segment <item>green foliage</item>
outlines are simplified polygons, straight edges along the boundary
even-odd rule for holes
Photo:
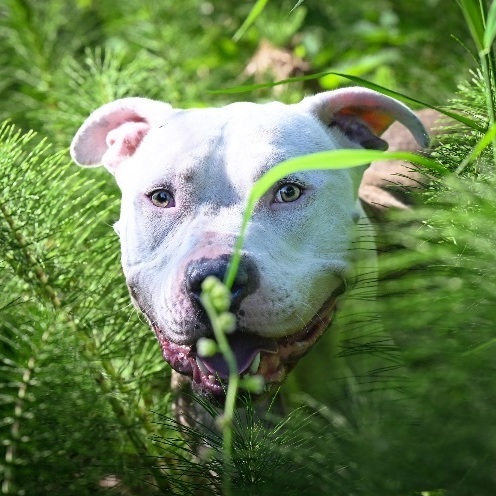
[[[67,143],[81,118],[101,103],[116,97],[136,95],[162,99],[183,106],[194,106],[224,102],[226,97],[215,97],[207,92],[244,82],[252,83],[251,77],[244,72],[262,39],[305,59],[312,73],[334,71],[368,77],[380,84],[439,101],[456,82],[452,74],[462,75],[467,56],[463,48],[446,40],[450,33],[465,41],[466,37],[461,19],[449,0],[434,0],[417,4],[383,0],[351,5],[345,2],[320,2],[308,0],[294,10],[296,2],[269,2],[239,42],[233,42],[232,37],[242,24],[253,5],[249,2],[186,0],[179,3],[169,0],[160,2],[124,0],[120,2],[81,0],[62,1],[6,0],[0,7],[0,41],[2,45],[0,89],[3,102],[0,119],[10,118],[25,130],[36,129],[60,145]],[[307,90],[335,87],[337,81],[324,78],[318,84],[310,83]],[[294,86],[277,96],[284,99],[298,99],[301,88]],[[257,75],[265,80],[275,80],[271,71]],[[436,18],[436,29],[428,29],[432,18]],[[261,97],[272,97],[271,92],[262,92]],[[411,60],[422,61],[413,66]]]
[[[494,175],[485,179],[461,181],[454,178],[439,185],[428,209],[408,217],[418,219],[415,227],[396,231],[395,239],[409,249],[388,259],[387,268],[395,273],[404,269],[409,276],[404,279],[393,278],[385,283],[384,317],[405,358],[407,386],[405,390],[413,398],[406,416],[402,409],[385,409],[391,423],[401,416],[403,425],[395,432],[397,447],[389,452],[410,468],[401,478],[404,483],[410,480],[413,487],[420,487],[425,480],[433,487],[447,489],[449,494],[490,494],[495,483],[490,465],[495,456],[494,412],[489,406],[493,399],[494,383],[494,363],[491,349],[494,342],[494,249]],[[417,224],[423,218],[423,228]]]
[[[495,484],[493,465],[496,454],[495,413],[493,408],[496,374],[493,354],[495,311],[494,204],[496,200],[494,164],[491,152],[478,155],[476,169],[464,171],[463,177],[439,175],[426,194],[430,205],[416,211],[398,214],[391,220],[390,235],[392,242],[403,248],[394,253],[383,255],[380,305],[384,324],[397,345],[402,367],[391,367],[385,372],[393,375],[387,383],[388,390],[373,395],[362,390],[351,390],[348,400],[319,405],[307,399],[307,406],[315,409],[314,416],[305,416],[302,424],[288,420],[286,426],[294,434],[295,446],[272,431],[275,461],[270,477],[264,480],[263,488],[244,479],[237,482],[237,491],[242,494],[275,494],[281,491],[290,494],[425,494],[434,495],[467,494],[492,495]],[[462,129],[458,123],[454,131],[441,136],[435,153],[454,171],[482,134],[478,129]],[[484,85],[464,85],[452,106],[453,110],[472,109],[471,115],[487,122]],[[371,377],[375,387],[385,383],[384,369]]]
[[[5,475],[3,494],[17,494],[16,488],[31,494],[94,494],[98,489],[99,478],[114,474],[125,480],[125,466],[141,467],[154,449],[148,437],[151,431],[149,403],[167,412],[168,397],[160,386],[166,380],[163,361],[155,354],[155,341],[131,309],[118,267],[118,248],[102,228],[114,206],[113,201],[101,192],[101,184],[77,172],[66,174],[67,162],[62,153],[50,154],[49,148],[43,141],[34,145],[34,134],[22,135],[11,126],[5,124],[0,131],[1,188],[4,194],[0,206],[1,285],[6,299],[2,309],[1,351],[3,376],[2,408],[4,449],[2,467]]]
[[[480,63],[480,67],[484,80],[484,87],[486,99],[486,107],[490,128],[495,128],[496,118],[496,113],[495,84],[496,78],[495,55],[492,47],[496,26],[496,12],[492,5],[487,15],[484,3],[480,1],[470,0],[460,0],[459,4],[471,33],[473,41],[476,47]],[[496,139],[493,135],[492,140],[493,161],[496,162]],[[494,131],[490,129],[488,136],[490,136]]]
[[[106,494],[106,485],[116,481],[115,494],[219,494],[226,460],[222,437],[199,424],[186,429],[170,417],[169,367],[163,362],[151,331],[131,307],[119,265],[119,247],[110,227],[119,214],[115,188],[100,171],[80,171],[68,163],[66,151],[72,135],[90,111],[113,99],[139,94],[187,107],[223,103],[242,96],[223,93],[224,88],[262,83],[254,98],[297,99],[305,92],[331,88],[345,82],[337,73],[360,76],[423,100],[441,102],[467,72],[467,29],[451,0],[348,2],[269,2],[250,19],[255,2],[185,0],[181,1],[5,0],[0,6],[0,68],[1,120],[10,119],[0,129],[0,440],[1,494],[64,495]],[[494,310],[494,162],[491,150],[483,149],[493,135],[476,148],[489,124],[487,73],[464,84],[449,109],[469,117],[469,129],[458,124],[443,135],[432,157],[447,170],[460,172],[460,179],[436,181],[426,196],[430,207],[394,221],[391,229],[397,243],[407,248],[384,258],[383,319],[398,348],[383,351],[401,357],[401,365],[378,371],[369,388],[394,386],[394,390],[369,395],[346,379],[348,396],[323,406],[307,398],[306,407],[281,420],[271,409],[263,421],[257,421],[251,402],[234,414],[228,470],[234,494],[398,494],[492,494],[494,486],[494,366],[492,358]],[[275,88],[272,72],[249,76],[244,71],[262,40],[303,59],[317,79],[304,74],[292,87]],[[478,10],[471,30],[486,58],[494,33],[494,7],[490,7],[486,23]],[[210,446],[201,465],[195,460],[198,444]],[[447,41],[450,33],[463,40],[461,45]],[[205,410],[214,418],[219,411],[205,403]]]

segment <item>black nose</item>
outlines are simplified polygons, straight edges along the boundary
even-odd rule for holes
[[[186,288],[191,298],[199,304],[203,281],[209,276],[214,276],[223,281],[227,271],[229,260],[229,256],[224,256],[214,259],[201,259],[190,263],[187,269],[186,276]],[[231,310],[236,310],[239,306],[242,300],[249,294],[255,290],[258,285],[258,279],[257,272],[253,263],[249,262],[246,258],[242,258],[239,267],[236,277],[231,289]]]

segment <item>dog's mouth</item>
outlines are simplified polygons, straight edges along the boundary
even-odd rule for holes
[[[264,380],[264,393],[273,391],[283,383],[287,375],[300,359],[304,356],[331,325],[336,312],[339,295],[343,292],[345,286],[340,286],[322,306],[312,319],[300,330],[287,336],[276,338],[267,338],[251,333],[240,331],[227,335],[228,341],[236,361],[238,373],[242,377],[248,375],[261,375]],[[153,327],[161,346],[164,358],[175,371],[192,378],[193,389],[200,394],[221,400],[225,397],[230,369],[223,356],[219,352],[210,357],[202,357],[198,356],[195,345],[180,345],[166,339],[163,332],[154,325]]]

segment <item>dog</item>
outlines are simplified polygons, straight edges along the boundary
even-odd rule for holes
[[[203,280],[212,275],[223,280],[241,224],[247,197],[254,182],[275,165],[297,156],[338,149],[386,149],[388,145],[380,136],[395,120],[404,125],[422,149],[428,145],[428,134],[420,119],[407,106],[392,98],[364,88],[350,87],[310,96],[295,104],[238,102],[219,108],[175,109],[167,103],[141,98],[125,98],[111,102],[94,111],[81,126],[71,143],[71,156],[78,165],[89,167],[103,165],[114,177],[122,193],[120,218],[115,225],[122,247],[122,266],[132,301],[148,320],[160,344],[162,355],[176,373],[173,378],[189,385],[195,393],[214,400],[224,399],[227,367],[221,356],[199,357],[195,346],[201,337],[212,337],[212,328],[200,301]],[[243,246],[240,266],[232,288],[231,309],[236,318],[236,330],[228,336],[240,374],[261,374],[268,392],[274,391],[332,324],[341,296],[358,264],[360,234],[369,223],[359,200],[359,189],[367,164],[359,168],[295,172],[279,182],[257,203]],[[362,250],[369,259],[373,250],[369,245]]]

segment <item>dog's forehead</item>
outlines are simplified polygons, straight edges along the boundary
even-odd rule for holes
[[[332,139],[321,124],[311,115],[298,110],[295,106],[272,102],[267,104],[237,103],[224,107],[178,111],[164,119],[164,123],[150,131],[137,152],[132,164],[127,164],[121,171],[129,178],[133,176],[133,184],[159,182],[166,176],[201,182],[206,178],[217,178],[221,181],[227,175],[230,182],[251,183],[272,166],[288,158],[333,148]]]
[[[312,115],[298,110],[296,106],[274,102],[269,104],[259,105],[234,104],[225,108],[226,112],[230,107],[236,108],[236,112],[231,115],[224,130],[225,148],[224,158],[227,171],[234,175],[243,176],[252,181],[256,179],[272,166],[289,158],[328,149],[333,146],[331,139],[320,122]]]

